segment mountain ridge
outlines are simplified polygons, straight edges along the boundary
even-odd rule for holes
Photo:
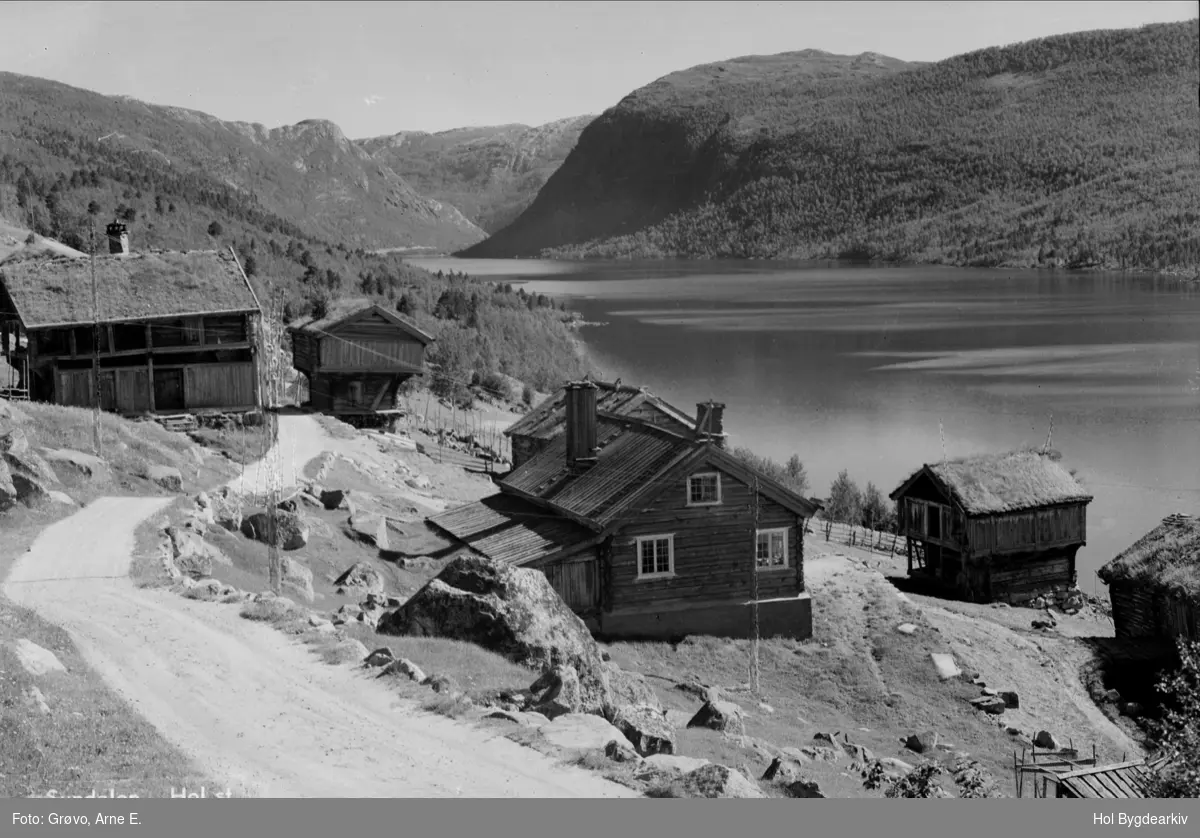
[[[1130,29],[1076,33],[980,50],[924,65],[872,54],[842,57],[814,50],[730,59],[674,72],[628,94],[584,129],[573,151],[517,221],[459,254],[470,257],[646,258],[848,258],[978,265],[1051,265],[1162,269],[1200,261],[1197,147],[1200,143],[1195,94],[1200,81],[1196,20]]]
[[[460,208],[464,215],[486,230],[495,231],[511,222],[533,201],[541,187],[566,158],[582,130],[594,117],[587,115],[561,119],[536,126],[514,123],[492,126],[468,126],[437,132],[405,131],[357,140],[357,144],[382,163],[396,171],[423,193]]]
[[[298,225],[317,236],[369,248],[404,246],[451,248],[481,239],[484,233],[454,208],[420,195],[412,186],[349,140],[338,125],[326,119],[307,119],[293,125],[267,129],[262,124],[224,120],[198,110],[169,105],[156,105],[127,96],[107,96],[53,81],[0,72],[0,130],[24,141],[25,151],[40,156],[35,149],[47,135],[66,141],[67,147],[103,141],[132,152],[160,157],[174,171],[194,170],[251,196],[276,215],[297,219]],[[291,173],[297,171],[309,176],[301,179]]]

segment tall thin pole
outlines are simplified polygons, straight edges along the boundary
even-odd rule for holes
[[[751,659],[751,685],[753,693],[757,698],[761,694],[759,660],[759,598],[758,577],[759,573],[758,560],[758,536],[760,512],[759,487],[757,476],[755,476],[753,489],[754,493],[754,560],[752,564],[752,591],[751,614],[752,618],[751,635],[752,654]],[[768,561],[770,554],[770,547],[768,543]]]
[[[95,264],[95,224],[93,219],[90,230],[90,261],[93,322],[92,348],[93,408],[93,443],[96,456],[102,456],[102,443],[100,410],[101,406],[101,396],[99,352],[100,335],[99,324],[99,308]]]
[[[267,498],[269,579],[271,590],[278,595],[281,591],[281,564],[278,542],[278,509],[280,491],[278,483],[280,478],[279,455],[278,403],[280,370],[279,363],[281,348],[276,326],[276,310],[280,308],[280,294],[276,292],[268,316],[270,322],[264,325],[263,334],[266,339],[267,367],[269,377],[267,391],[269,395],[266,417],[268,423],[269,441],[267,464],[269,469]]]

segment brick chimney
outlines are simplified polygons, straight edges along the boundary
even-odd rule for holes
[[[566,429],[566,456],[568,469],[581,470],[595,464],[598,447],[597,432],[597,386],[589,381],[569,383],[565,389]]]
[[[109,250],[110,254],[124,255],[130,253],[129,239],[126,225],[120,222],[113,222],[107,225],[106,231],[109,243]]]
[[[719,448],[725,448],[726,436],[723,430],[723,412],[726,405],[710,401],[703,403],[697,403],[696,436],[698,440],[710,440]]]

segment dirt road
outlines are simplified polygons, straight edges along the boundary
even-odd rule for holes
[[[127,576],[137,524],[166,508],[168,498],[102,498],[43,532],[28,552],[16,560],[3,594],[67,629],[87,661],[144,717],[217,782],[237,795],[281,797],[632,797],[637,794],[580,769],[565,767],[508,740],[399,703],[383,686],[345,667],[327,666],[274,629],[240,619],[236,606],[194,602],[169,593],[136,588]]]

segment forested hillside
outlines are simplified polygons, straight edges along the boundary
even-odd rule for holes
[[[453,205],[489,234],[509,225],[532,202],[541,188],[574,147],[581,131],[595,117],[583,116],[564,119],[536,127],[516,124],[499,126],[464,128],[435,133],[412,131],[358,141],[359,145],[410,183],[422,194]]]
[[[565,314],[546,298],[537,299],[464,276],[436,276],[406,263],[400,254],[372,254],[357,237],[342,238],[330,214],[323,223],[309,196],[324,195],[345,176],[345,159],[367,157],[322,123],[274,131],[272,149],[253,157],[245,146],[225,143],[226,136],[244,129],[202,115],[117,100],[51,82],[0,73],[0,218],[87,252],[94,228],[98,250],[105,251],[104,226],[115,218],[127,223],[132,249],[234,249],[265,305],[279,294],[289,320],[341,296],[367,296],[407,312],[438,338],[429,356],[445,375],[437,387],[467,395],[450,381],[478,383],[501,372],[542,388],[579,373],[581,362],[574,351]],[[254,175],[254,189],[239,187],[229,175],[234,169]],[[305,161],[303,170],[288,162],[281,170],[274,155],[285,154]],[[470,308],[439,306],[439,301],[466,295]],[[171,143],[149,147],[147,136]],[[117,132],[99,133],[104,123]],[[288,196],[268,203],[267,195]]]
[[[454,248],[478,241],[485,234],[454,209],[419,195],[407,182],[345,138],[335,124],[317,119],[269,130],[260,125],[224,121],[200,112],[150,104],[123,97],[111,97],[41,79],[0,72],[0,152],[12,165],[25,166],[46,181],[66,175],[69,188],[53,208],[33,194],[22,220],[37,231],[60,236],[81,235],[81,209],[71,194],[78,182],[69,180],[78,169],[98,171],[102,180],[134,187],[134,195],[117,197],[143,215],[158,209],[158,196],[175,195],[175,211],[157,220],[154,236],[193,236],[207,227],[212,209],[231,210],[260,226],[270,216],[288,220],[297,231],[364,249],[392,247]]]
[[[931,65],[914,66],[872,55],[850,58],[810,52],[732,60],[672,74],[628,96],[585,129],[575,150],[517,223],[464,252],[469,256],[863,258],[987,266],[1044,264],[1169,269],[1200,264],[1200,41],[1197,21],[1125,30],[1078,33],[966,54]]]

